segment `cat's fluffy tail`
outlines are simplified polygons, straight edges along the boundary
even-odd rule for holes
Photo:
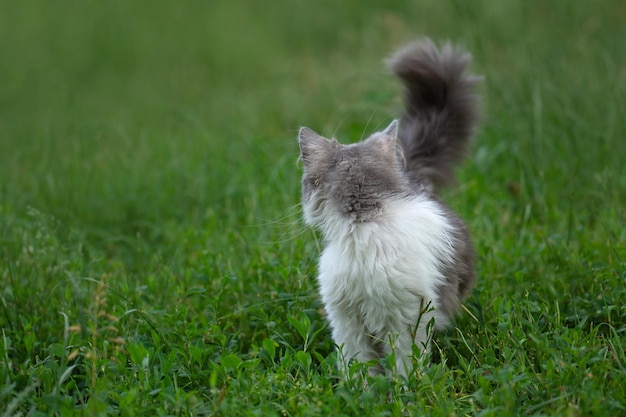
[[[399,137],[406,161],[406,167],[413,179],[433,189],[455,182],[454,168],[465,156],[469,140],[473,133],[478,120],[480,111],[479,98],[473,89],[480,78],[466,74],[466,69],[471,60],[470,54],[447,43],[439,48],[430,40],[426,39],[410,44],[396,52],[388,61],[389,68],[403,83],[406,109],[401,121]]]

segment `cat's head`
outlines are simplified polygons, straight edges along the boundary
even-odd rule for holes
[[[397,144],[398,122],[394,120],[385,130],[373,134],[365,140],[356,144],[344,145],[340,144],[334,139],[328,139],[305,127],[301,128],[299,134],[300,156],[304,170],[302,181],[302,199],[305,220],[308,224],[321,227],[332,218],[340,218],[352,223],[360,223],[373,221],[384,213],[385,202],[390,199],[401,198],[411,193],[411,186],[403,171],[403,159]]]

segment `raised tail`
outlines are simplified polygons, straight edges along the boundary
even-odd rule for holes
[[[399,50],[389,59],[388,64],[392,72],[402,81],[404,89],[405,111],[400,126],[399,138],[404,153],[407,171],[413,179],[434,190],[438,188],[455,182],[454,168],[466,155],[469,140],[473,133],[479,118],[480,108],[479,98],[473,89],[480,78],[467,74],[466,69],[471,60],[470,54],[447,43],[438,49],[431,40],[427,39],[410,44]]]

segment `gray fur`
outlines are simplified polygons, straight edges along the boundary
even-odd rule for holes
[[[437,288],[437,292],[439,296],[438,305],[438,310],[450,319],[460,308],[462,300],[469,296],[475,281],[475,252],[468,229],[463,221],[452,210],[442,203],[441,205],[446,212],[448,218],[454,226],[454,239],[452,243],[454,250],[454,256],[452,260],[448,260],[442,259],[443,269],[443,274],[445,278],[445,283]]]
[[[351,220],[359,222],[371,221],[380,214],[385,200],[389,198],[397,198],[413,194],[415,187],[409,181],[397,156],[396,134],[398,122],[394,121],[384,132],[374,134],[365,141],[350,145],[340,145],[334,140],[327,139],[306,128],[300,130],[299,140],[302,160],[304,164],[303,187],[303,201],[307,202],[311,198],[313,190],[323,190],[317,196],[320,200],[317,204],[334,204],[337,210]]]
[[[469,140],[474,131],[479,115],[479,99],[474,90],[475,85],[481,78],[466,74],[465,70],[471,60],[470,54],[447,43],[438,49],[431,40],[426,39],[409,45],[396,52],[388,61],[389,68],[403,83],[406,109],[401,121],[400,141],[407,161],[407,170],[415,181],[421,181],[425,185],[434,189],[443,185],[449,185],[455,181],[453,169],[465,156]]]

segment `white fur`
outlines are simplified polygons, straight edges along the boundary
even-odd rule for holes
[[[427,324],[434,317],[437,328],[447,324],[447,317],[437,314],[438,299],[436,289],[444,278],[441,272],[441,259],[452,257],[451,236],[452,226],[443,213],[438,203],[422,195],[407,199],[387,201],[377,221],[359,223],[351,221],[332,207],[332,203],[304,204],[306,222],[321,228],[327,243],[320,259],[318,280],[321,295],[332,330],[333,338],[347,360],[354,358],[364,362],[380,356],[380,350],[389,354],[393,343],[398,373],[406,375],[411,371],[410,356],[414,342],[421,350],[428,351],[429,339]],[[435,309],[422,314],[422,308],[429,304]],[[310,202],[314,202],[318,196],[312,196]]]

